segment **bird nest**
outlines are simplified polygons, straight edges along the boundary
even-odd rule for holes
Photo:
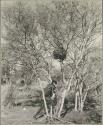
[[[59,49],[55,49],[53,52],[54,59],[57,59],[61,62],[66,59],[66,54],[67,54],[65,49],[63,48],[57,48]]]

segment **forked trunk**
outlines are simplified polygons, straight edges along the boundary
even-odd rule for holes
[[[80,90],[76,92],[75,97],[75,111],[78,111],[83,112],[84,104],[85,101],[87,96],[87,91],[89,90],[86,90],[85,94],[82,90],[82,88],[84,86],[80,86],[81,88],[78,89]]]

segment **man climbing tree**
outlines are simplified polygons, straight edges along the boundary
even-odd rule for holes
[[[49,113],[50,111],[51,110],[54,109],[55,104],[56,106],[56,100],[57,102],[56,97],[56,88],[57,82],[54,80],[52,80],[52,83],[47,85],[46,89],[45,87],[44,90],[45,96],[47,104],[47,108],[49,109]],[[44,116],[45,112],[44,109],[45,111],[44,104],[44,103],[42,103],[40,108],[39,108],[37,112],[33,117],[37,119],[43,116]],[[42,102],[43,102],[42,95],[42,93],[40,94],[41,98]],[[53,114],[53,111],[52,112]],[[51,108],[52,108],[52,109],[51,109]]]

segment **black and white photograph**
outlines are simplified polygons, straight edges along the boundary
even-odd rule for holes
[[[40,124],[63,125],[73,125],[80,124],[85,125],[89,124],[102,125],[102,82],[103,84],[102,75],[103,71],[102,66],[102,0],[1,0],[1,42],[0,46],[1,54],[1,70],[0,68],[1,76],[1,125],[36,125]]]

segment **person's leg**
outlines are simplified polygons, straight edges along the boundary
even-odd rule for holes
[[[43,116],[44,114],[43,109],[44,111],[44,106],[42,105],[38,110],[36,113],[33,117],[33,118],[37,119]]]

